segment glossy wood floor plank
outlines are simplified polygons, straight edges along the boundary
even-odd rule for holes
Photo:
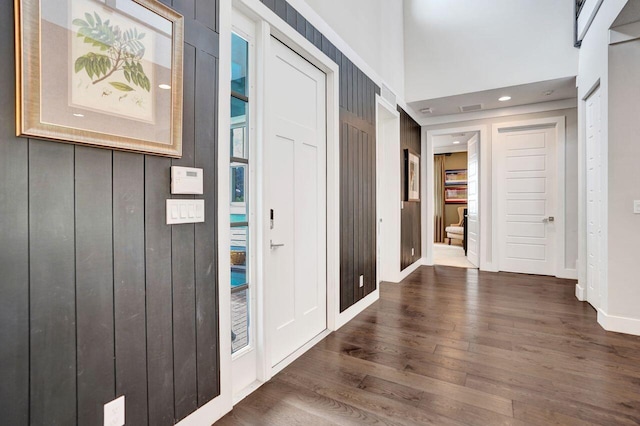
[[[640,425],[640,338],[605,331],[597,324],[595,311],[587,304],[575,300],[575,281],[506,273],[489,273],[440,266],[420,268],[400,284],[382,283],[379,301],[337,332],[330,335],[240,403],[218,423],[224,425],[353,425],[366,424],[389,425]]]

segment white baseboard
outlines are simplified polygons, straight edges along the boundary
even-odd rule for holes
[[[407,277],[421,266],[423,266],[423,260],[422,258],[417,261],[400,272],[398,277],[399,279],[398,283],[405,279]]]
[[[298,358],[315,345],[331,333],[331,330],[326,329],[286,358],[271,368],[271,378],[285,368]]]
[[[575,289],[575,294],[576,298],[580,301],[586,301],[586,293],[585,288],[580,285],[580,283],[577,283]]]
[[[337,330],[350,321],[378,300],[379,300],[379,287],[375,291],[366,296],[358,302],[347,309],[343,312],[339,314],[336,321],[335,330]]]
[[[266,382],[258,381],[257,379],[256,381],[252,383],[248,386],[237,393],[233,398],[233,404],[234,406],[256,390]]]
[[[598,308],[597,319],[598,322],[605,330],[610,331],[640,336],[640,319],[621,317],[607,314]]]
[[[572,279],[577,280],[578,278],[578,273],[577,269],[563,268],[565,269],[560,269],[557,275],[556,276],[557,278],[566,279]]]

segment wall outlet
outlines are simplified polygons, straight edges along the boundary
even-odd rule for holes
[[[411,250],[411,256],[414,256],[415,251],[413,247]]]
[[[124,395],[104,405],[104,426],[123,426],[125,423],[125,397]]]
[[[360,275],[359,280],[359,286],[361,289],[364,285],[364,276],[362,275]]]
[[[640,200],[634,200],[634,214],[640,214]]]

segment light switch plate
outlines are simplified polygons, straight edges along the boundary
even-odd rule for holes
[[[640,200],[634,200],[634,214],[640,214]]]
[[[104,426],[123,426],[125,423],[125,397],[124,395],[104,405]]]
[[[359,280],[359,287],[363,287],[364,285],[364,276],[362,275],[360,275]]]
[[[198,223],[205,221],[205,201],[198,199],[166,199],[166,222],[168,225],[175,224]]]

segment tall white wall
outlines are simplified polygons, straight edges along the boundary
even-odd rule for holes
[[[404,99],[404,52],[403,29],[403,0],[305,0],[308,5],[375,71],[394,92],[399,98]]]
[[[577,49],[573,47],[573,0],[404,0],[405,8],[404,20],[405,36],[405,98],[407,102],[444,97],[577,75]]]

